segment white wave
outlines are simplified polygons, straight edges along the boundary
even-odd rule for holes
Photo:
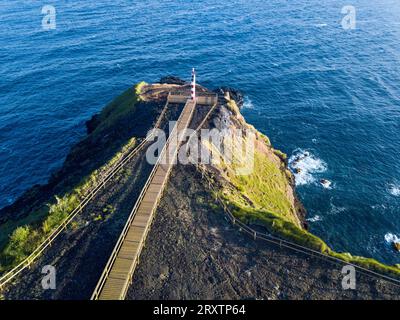
[[[332,189],[332,182],[326,179],[322,180],[324,181],[320,181],[320,184],[326,189],[330,189],[328,190]]]
[[[316,179],[314,175],[316,174],[325,172],[327,169],[327,165],[323,160],[318,158],[310,152],[302,149],[296,149],[293,153],[289,160],[289,167],[293,172],[295,177],[296,185],[305,185],[315,183]]]
[[[400,195],[400,185],[396,184],[390,184],[389,187],[389,193],[394,196],[399,197]]]
[[[250,98],[246,96],[244,99],[243,105],[243,109],[254,109],[254,106]]]
[[[382,209],[386,210],[387,208],[385,204],[375,204],[377,205],[372,205],[371,207],[373,210]]]
[[[386,242],[389,244],[391,244],[395,242],[400,242],[400,237],[392,233],[386,233],[384,237]]]
[[[312,222],[317,222],[322,220],[322,219],[319,215],[315,215],[314,217],[306,219],[307,221]]]
[[[331,207],[330,214],[339,214],[346,211],[346,207],[335,206],[335,205],[331,203]]]
[[[329,24],[325,23],[319,23],[321,24],[316,24],[313,26],[318,27],[325,27]]]

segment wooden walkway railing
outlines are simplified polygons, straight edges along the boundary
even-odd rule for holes
[[[129,151],[118,161],[102,176],[100,180],[85,196],[79,203],[76,208],[72,210],[57,228],[47,237],[40,244],[31,254],[11,270],[0,276],[0,289],[1,291],[4,287],[25,270],[31,266],[58,237],[83,209],[89,204],[102,188],[105,188],[106,184],[142,150],[153,137],[153,132],[148,136],[138,145],[134,149]],[[169,100],[167,97],[167,101],[154,127],[158,129],[163,119],[168,108]]]
[[[130,284],[143,247],[152,222],[154,217],[155,210],[161,197],[164,188],[168,180],[169,174],[176,159],[180,143],[191,120],[195,106],[195,101],[188,100],[163,149],[140,195],[135,204],[99,281],[92,295],[92,300],[120,300],[124,299]]]
[[[244,232],[251,236],[255,240],[262,240],[284,248],[294,251],[319,259],[342,266],[347,265],[353,266],[360,274],[380,280],[384,280],[390,283],[400,289],[400,279],[368,269],[359,265],[331,256],[327,254],[296,243],[273,235],[267,232],[263,233],[254,229],[241,221],[233,214],[229,207],[221,197],[219,191],[215,188],[215,184],[209,176],[209,173],[205,166],[200,164],[195,166],[202,176],[202,177],[208,184],[209,189],[211,190],[216,200],[221,206],[229,221],[238,228],[240,232]]]
[[[196,97],[196,104],[203,105],[211,106],[215,105],[218,101],[218,94],[212,93],[205,93],[199,92]],[[190,92],[171,92],[169,96],[168,97],[168,101],[171,103],[185,103],[190,96]]]

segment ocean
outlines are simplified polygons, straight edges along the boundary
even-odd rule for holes
[[[400,263],[400,254],[391,249],[390,242],[400,238],[400,7],[398,0],[352,0],[356,15],[355,29],[343,29],[344,8],[349,2],[329,0],[270,1],[254,0],[213,1],[159,0],[139,1],[64,1],[52,1],[56,14],[56,28],[44,31],[42,25],[44,1],[2,1],[0,7],[0,208],[8,205],[34,184],[45,183],[53,172],[61,166],[71,146],[85,135],[85,121],[126,88],[139,81],[154,82],[166,75],[174,75],[189,80],[192,66],[197,69],[199,82],[208,87],[231,86],[243,91],[247,98],[242,112],[248,121],[269,136],[274,146],[288,154],[292,170],[297,170],[297,191],[308,212],[309,229],[322,238],[336,250],[375,258],[387,263]]]

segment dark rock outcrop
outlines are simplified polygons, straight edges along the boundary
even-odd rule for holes
[[[92,118],[85,122],[87,123],[85,123],[87,130],[87,134],[91,134],[96,128],[100,123],[100,118],[98,114],[96,114],[92,116]]]
[[[161,77],[160,82],[162,84],[168,84],[185,85],[189,83],[183,80],[178,77],[172,76]]]
[[[240,108],[243,106],[244,102],[244,96],[242,92],[236,89],[229,87],[219,87],[219,88],[215,90],[215,92],[222,96],[225,96],[225,93],[228,92],[232,100],[233,99],[236,103],[239,108]]]

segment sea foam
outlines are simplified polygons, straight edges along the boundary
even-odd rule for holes
[[[389,193],[394,196],[399,197],[400,195],[400,185],[396,184],[390,184],[389,187]]]
[[[322,218],[318,215],[314,215],[316,216],[306,219],[306,220],[310,222],[317,222],[322,220]]]
[[[386,233],[384,237],[386,242],[389,244],[392,244],[394,242],[400,242],[400,237],[392,233]]]
[[[322,173],[327,170],[327,165],[323,160],[318,158],[309,151],[301,149],[296,149],[293,153],[289,160],[289,168],[293,171],[296,181],[296,185],[305,185],[313,183],[316,181],[315,174]]]
[[[254,109],[254,106],[250,98],[246,96],[244,99],[243,105],[243,109]]]

